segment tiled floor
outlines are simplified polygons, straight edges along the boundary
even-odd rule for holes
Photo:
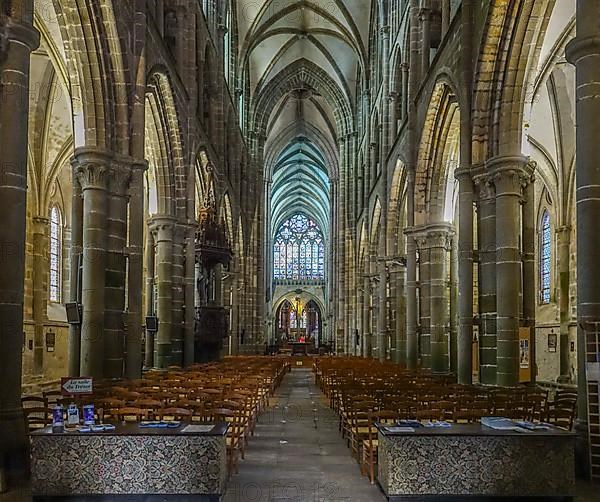
[[[314,377],[311,371],[295,369],[286,377],[271,403],[271,409],[261,417],[247,451],[245,460],[240,461],[238,474],[231,478],[224,502],[377,502],[385,500],[378,487],[370,484],[367,478],[360,475],[359,468],[338,432],[337,416],[331,411],[319,390],[314,384]]]

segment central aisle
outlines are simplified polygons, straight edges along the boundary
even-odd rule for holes
[[[377,502],[386,500],[376,485],[371,485],[366,477],[361,476],[358,464],[351,456],[345,442],[339,434],[337,416],[329,408],[326,400],[314,383],[314,376],[310,370],[295,369],[286,376],[271,402],[271,408],[260,417],[255,434],[246,450],[246,459],[239,462],[239,474],[232,476],[224,502]]]

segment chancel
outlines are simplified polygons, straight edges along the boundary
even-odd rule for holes
[[[600,175],[597,150],[600,139],[600,1],[587,0],[0,0],[0,393],[0,499],[147,500],[269,501],[455,499],[489,497],[593,500],[600,475]]]

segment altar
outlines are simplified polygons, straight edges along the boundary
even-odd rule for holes
[[[305,342],[292,342],[290,343],[289,343],[291,350],[291,355],[294,356],[306,356],[309,352],[309,348],[312,348],[313,345]]]

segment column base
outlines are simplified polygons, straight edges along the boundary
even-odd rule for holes
[[[29,467],[29,451],[25,424],[25,420],[22,408],[17,409],[7,410],[0,411],[0,469],[3,469],[8,488],[20,486],[25,482],[28,477]]]
[[[587,421],[576,419],[574,425],[574,431],[576,432],[577,436],[575,443],[575,461],[576,477],[579,479],[589,480],[591,476],[590,457],[588,435],[588,425]]]

